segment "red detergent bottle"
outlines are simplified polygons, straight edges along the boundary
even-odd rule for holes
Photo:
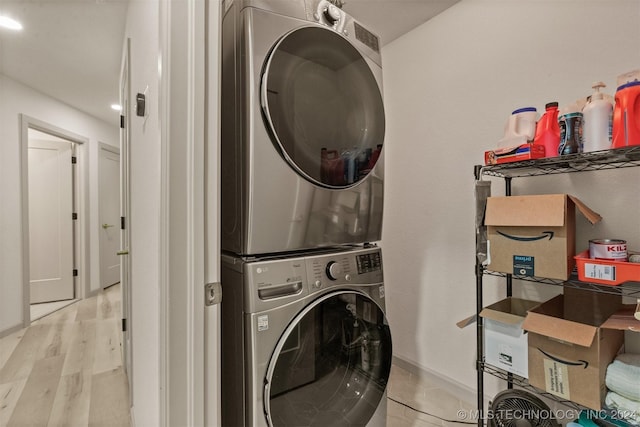
[[[545,157],[557,157],[560,140],[560,128],[558,122],[558,102],[550,102],[545,105],[545,112],[537,124],[534,140],[534,144],[545,146]]]
[[[618,78],[618,86],[615,96],[615,103],[613,115],[612,148],[621,148],[636,145],[640,145],[640,69],[623,75]]]

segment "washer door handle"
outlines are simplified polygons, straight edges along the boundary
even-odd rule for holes
[[[267,300],[279,297],[299,294],[302,290],[303,286],[302,281],[295,282],[289,282],[289,283],[273,285],[262,287],[258,290],[258,295],[261,300]]]

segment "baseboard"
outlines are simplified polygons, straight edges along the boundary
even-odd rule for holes
[[[421,366],[416,362],[407,360],[393,355],[392,363],[397,366],[421,378],[424,378],[438,385],[438,387],[448,392],[462,401],[474,406],[477,401],[477,394],[476,390],[465,385],[451,378],[428,368]],[[485,396],[485,402],[489,402],[489,396]]]
[[[2,331],[0,331],[0,338],[3,338],[15,332],[24,328],[23,324],[21,323],[17,325]]]

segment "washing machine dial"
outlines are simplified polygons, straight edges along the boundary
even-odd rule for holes
[[[340,19],[341,18],[341,14],[340,9],[333,5],[329,5],[324,9],[323,13],[324,17],[328,24],[332,26],[336,24]]]
[[[337,280],[337,279],[342,273],[342,268],[340,264],[334,261],[330,261],[327,265],[326,268],[326,273],[329,279],[333,280]]]

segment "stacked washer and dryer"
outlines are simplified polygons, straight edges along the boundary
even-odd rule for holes
[[[222,39],[222,330],[222,425],[227,426],[386,426],[386,387],[391,366],[392,344],[386,313],[381,249],[370,243],[380,240],[382,223],[384,111],[382,96],[382,70],[378,37],[328,0],[225,0]]]

